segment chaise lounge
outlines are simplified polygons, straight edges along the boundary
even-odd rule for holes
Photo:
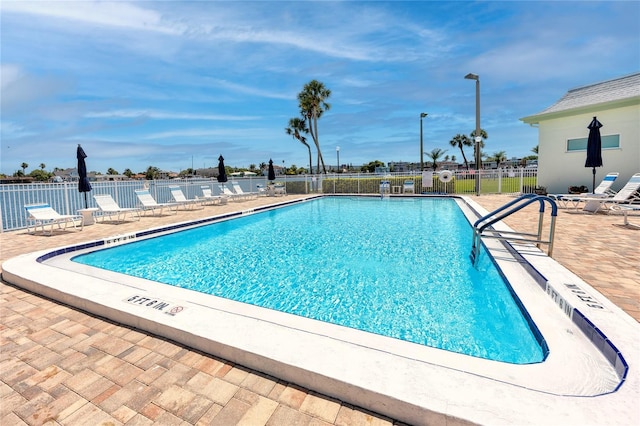
[[[172,196],[176,203],[182,206],[186,209],[193,209],[197,206],[202,207],[202,200],[198,199],[187,199],[179,186],[173,186],[169,186],[169,188]]]
[[[586,202],[583,211],[594,213],[596,213],[601,209],[605,209],[609,211],[620,210],[620,205],[635,203],[640,202],[640,173],[635,173],[630,179],[624,187],[613,196],[605,197],[592,197],[594,196],[577,197],[582,201]]]
[[[116,218],[116,223],[122,223],[129,213],[132,217],[136,215],[139,221],[141,217],[139,208],[123,208],[118,205],[111,195],[107,194],[94,195],[94,198],[102,215],[102,219],[104,222],[104,217],[108,216],[110,220],[115,214]]]
[[[44,235],[45,231],[45,226],[50,225],[51,226],[49,234],[52,235],[54,230],[54,225],[58,225],[58,229],[62,229],[66,230],[67,225],[71,223],[76,230],[77,228],[76,221],[80,221],[82,231],[83,227],[83,220],[81,215],[64,215],[60,214],[47,203],[36,203],[32,204],[28,204],[24,206],[27,213],[27,232],[31,233],[30,229],[30,225],[33,225],[33,233],[37,232],[37,227],[40,226]],[[64,224],[64,228],[60,226]]]
[[[560,207],[569,208],[571,203],[572,208],[577,209],[579,205],[584,199],[586,197],[611,197],[616,193],[611,188],[612,185],[619,176],[619,172],[612,172],[607,174],[596,188],[595,187],[593,193],[571,194],[548,194],[548,196],[556,201]]]
[[[212,190],[208,185],[202,185],[201,188],[203,195],[203,203],[218,204],[226,204],[227,200],[227,197],[223,195],[213,195]]]
[[[142,189],[138,190],[135,190],[135,194],[142,205],[142,210],[146,212],[150,210],[155,217],[157,210],[158,215],[162,215],[163,209],[167,208],[175,214],[177,213],[178,203],[157,203],[151,194],[148,189]]]

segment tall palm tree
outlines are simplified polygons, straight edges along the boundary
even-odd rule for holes
[[[300,118],[291,118],[289,121],[289,127],[285,128],[285,132],[289,135],[296,139],[301,143],[306,146],[308,151],[309,159],[310,173],[312,169],[312,157],[310,145],[306,142],[306,138],[301,133],[308,133],[309,131],[304,120]]]
[[[426,153],[428,157],[432,160],[432,167],[435,172],[438,166],[438,165],[437,161],[443,156],[446,151],[439,148],[436,148]]]
[[[480,134],[481,140],[479,145],[480,149],[480,154],[479,152],[478,157],[482,159],[483,154],[481,150],[485,147],[484,140],[488,139],[488,135],[486,131],[484,129],[480,129]],[[475,159],[475,148],[476,150],[475,139],[476,133],[475,128],[469,135],[474,148],[474,161]]]
[[[40,166],[40,169],[44,171],[45,167],[46,169],[46,164],[44,163],[40,163],[39,168]]]
[[[27,168],[29,167],[28,163],[24,162],[21,165],[22,170],[23,174],[24,175],[26,171],[26,167]]]
[[[496,162],[497,168],[500,168],[500,164],[506,161],[506,152],[504,151],[498,151],[493,154],[493,160]]]
[[[469,169],[468,162],[464,152],[464,148],[465,146],[469,147],[473,145],[473,143],[471,139],[465,135],[457,134],[454,138],[450,140],[450,146],[459,148],[463,157],[464,163],[467,170]]]
[[[324,84],[316,80],[313,80],[304,85],[303,89],[298,95],[299,106],[301,115],[305,118],[308,128],[317,150],[318,158],[318,170],[321,162],[323,171],[326,175],[326,169],[319,142],[317,122],[324,112],[330,109],[330,104],[325,101],[331,96],[331,91],[324,86]]]

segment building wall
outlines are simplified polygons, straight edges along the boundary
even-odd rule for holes
[[[640,104],[624,107],[586,112],[557,118],[541,120],[539,124],[538,185],[546,187],[549,193],[566,193],[569,186],[585,185],[592,191],[592,169],[584,167],[587,151],[567,151],[567,139],[587,138],[590,131],[587,127],[595,115],[603,126],[600,130],[602,136],[620,134],[620,149],[606,149],[602,152],[603,166],[596,169],[596,186],[608,172],[620,172],[619,176],[612,188],[617,191],[628,181],[633,174],[640,172]]]

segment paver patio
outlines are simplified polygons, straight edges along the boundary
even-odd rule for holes
[[[398,422],[228,362],[159,337],[94,316],[1,282],[0,310],[2,340],[0,344],[0,424],[14,425],[67,424],[114,424],[315,425],[390,425]],[[623,217],[615,215],[588,215],[561,211],[558,218],[554,258],[636,319],[640,321],[640,230],[621,226]],[[157,217],[148,217],[118,225],[103,223],[85,227],[83,231],[56,232],[53,236],[31,235],[22,230],[0,234],[0,261],[25,253],[109,236],[256,206],[295,197],[290,194],[284,198],[262,198]],[[533,232],[537,225],[537,208],[529,208],[509,217],[505,222],[515,230]],[[473,197],[490,211],[510,200],[507,195]]]

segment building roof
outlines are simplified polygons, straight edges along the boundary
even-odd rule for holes
[[[542,111],[534,115],[520,119],[528,123],[537,122],[541,116],[554,115],[563,112],[583,109],[598,105],[611,104],[624,104],[628,102],[640,101],[640,72],[637,73],[605,81],[570,89],[567,93],[554,104]]]

